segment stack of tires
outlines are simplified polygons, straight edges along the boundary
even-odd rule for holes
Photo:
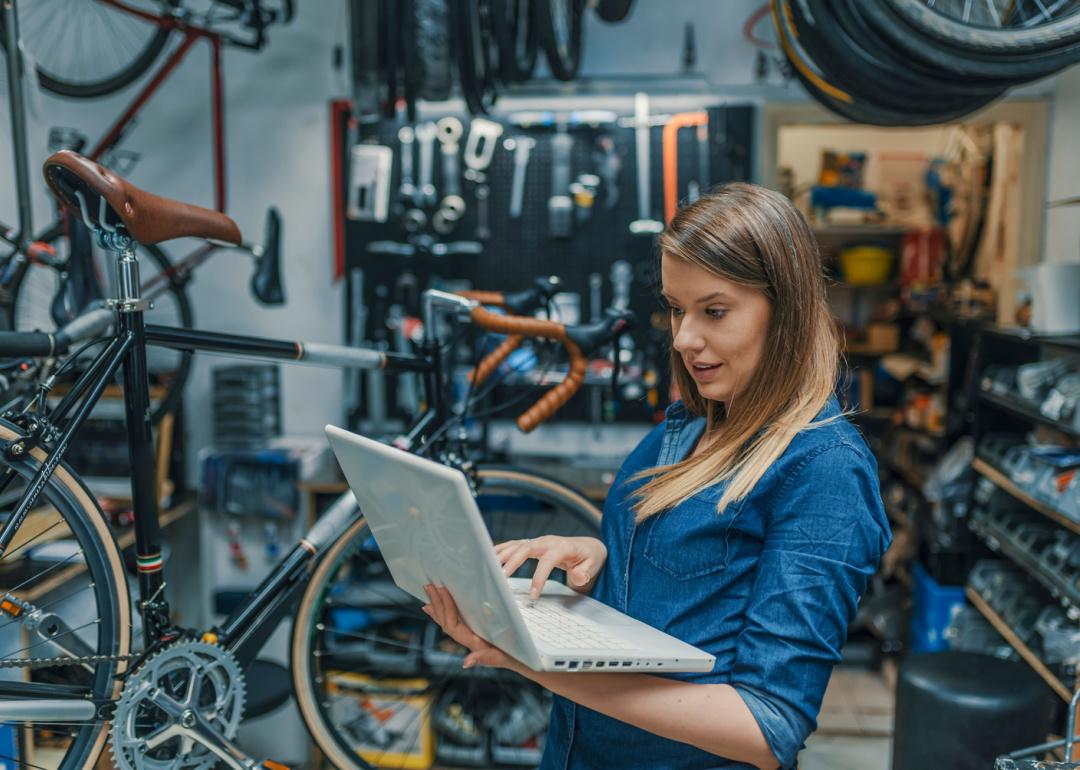
[[[1080,60],[1080,0],[828,0],[771,0],[772,15],[782,47],[796,75],[811,95],[835,113],[856,122],[892,126],[937,124],[960,118],[988,104],[1012,87],[1049,76]]]

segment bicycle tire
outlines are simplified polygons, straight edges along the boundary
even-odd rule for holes
[[[881,103],[862,92],[854,93],[845,89],[833,81],[809,55],[791,27],[794,22],[789,0],[771,0],[770,7],[778,39],[796,77],[811,96],[825,107],[839,116],[856,123],[886,126],[914,126],[931,125],[960,117],[967,114],[979,106],[968,102],[935,112],[898,110],[890,105]],[[991,101],[994,97],[987,97],[983,103]]]
[[[486,9],[481,8],[482,0],[451,0],[452,17],[454,25],[454,39],[461,92],[470,115],[489,115],[497,99],[497,94],[494,87],[492,52],[490,46],[493,36],[487,26]]]
[[[149,23],[95,0],[62,0],[52,3],[32,3],[32,10],[20,10],[20,31],[24,45],[35,58],[38,79],[43,88],[59,96],[82,99],[96,98],[117,92],[133,82],[146,72],[161,53],[170,35],[170,31],[160,27],[151,28]],[[98,35],[106,38],[104,42],[65,46],[58,44],[75,26],[82,42],[89,36]],[[152,6],[149,10],[154,13],[163,13],[176,7],[180,0],[143,0]],[[98,72],[91,63],[104,61],[103,50],[117,62],[104,71]],[[77,56],[80,51],[88,51],[90,56],[63,63],[55,58],[66,55]],[[135,38],[135,50],[123,50],[123,42]],[[28,24],[22,20],[33,21],[44,17],[44,21]],[[116,31],[118,23],[123,28],[123,35]],[[32,39],[25,38],[29,29]]]
[[[847,3],[848,8],[864,17],[874,28],[900,50],[925,63],[961,77],[969,78],[1012,79],[1018,82],[1044,78],[1080,60],[1080,42],[1057,49],[1035,53],[997,56],[962,51],[919,33],[880,0],[873,2],[858,2],[854,0],[836,0]]]
[[[94,654],[124,657],[130,653],[131,605],[122,558],[108,525],[91,492],[67,465],[61,462],[41,493],[51,509],[37,508],[21,526],[0,564],[8,567],[17,559],[30,565],[34,561],[21,559],[27,546],[66,535],[74,538],[82,555],[82,563],[70,558],[52,564],[29,578],[14,572],[11,579],[19,579],[19,594],[62,618],[73,632],[96,623],[98,629],[96,642],[79,636]],[[104,701],[115,700],[120,693],[127,664],[126,660],[95,664],[88,676],[67,666],[51,666],[39,670],[38,678],[63,679],[73,684],[83,684],[91,697]],[[106,741],[108,722],[96,721],[70,729],[64,756],[56,766],[61,770],[93,770]],[[26,485],[48,455],[38,447],[18,459],[0,461],[0,480],[2,484],[0,511],[5,521],[22,487],[13,484]],[[43,654],[53,646],[33,639],[28,645],[5,655],[4,660],[20,657],[21,652],[33,657],[61,657]],[[0,419],[0,441],[9,442],[23,435],[16,426]],[[24,722],[33,736],[36,730],[46,728],[54,737],[63,731],[52,724]],[[83,594],[89,590],[97,601],[95,607],[89,607]],[[84,574],[88,581],[85,587],[72,591],[72,586],[82,584]],[[2,628],[15,622],[5,613]],[[89,616],[92,620],[84,626],[79,619]],[[14,590],[5,584],[4,593]],[[62,601],[54,595],[63,591]],[[53,514],[58,520],[50,525]]]
[[[44,265],[27,264],[12,283],[10,303],[4,309],[9,328],[17,331],[52,330],[57,327],[54,320],[40,310],[53,304],[55,292],[51,282],[57,280],[56,271]],[[194,314],[186,290],[186,279],[178,278],[171,261],[161,247],[138,244],[136,250],[141,266],[146,266],[148,255],[158,277],[164,274],[168,289],[164,292],[169,298],[168,303],[157,302],[147,317],[166,325],[194,328]],[[163,394],[151,408],[152,423],[156,425],[165,414],[177,412],[191,370],[193,355],[191,351],[155,349],[148,350],[148,369],[163,389]],[[154,278],[144,268],[142,278],[144,286]],[[83,308],[71,308],[73,318]]]
[[[417,72],[418,92],[422,99],[430,101],[444,101],[450,98],[453,79],[452,75],[453,57],[451,48],[450,13],[449,0],[413,0],[415,35],[415,56],[413,61]]]
[[[564,81],[571,81],[576,77],[580,67],[582,53],[584,30],[584,0],[537,0],[533,6],[536,12],[535,22],[539,44],[544,53],[550,70],[557,79]]]
[[[362,759],[328,714],[330,706],[324,691],[327,681],[321,662],[329,659],[319,646],[319,639],[328,631],[322,619],[331,590],[330,583],[347,560],[353,557],[370,535],[366,521],[361,517],[354,522],[320,559],[303,594],[295,616],[290,650],[295,694],[301,714],[315,743],[332,765],[342,770],[353,768],[367,769],[376,766]],[[595,533],[599,530],[600,511],[582,495],[557,481],[536,474],[499,466],[486,466],[478,470],[481,491],[504,489],[530,495],[539,500],[565,506],[566,511],[577,517],[583,531]],[[477,677],[468,676],[464,681],[499,680],[479,672],[470,672]],[[438,692],[443,682],[429,687],[430,692]]]
[[[504,83],[521,83],[531,78],[538,58],[538,43],[534,26],[532,22],[534,17],[532,7],[534,0],[490,0],[492,26],[498,46],[498,58],[500,75]]]
[[[1056,18],[1045,24],[1025,28],[1009,27],[990,27],[973,24],[953,18],[940,11],[926,5],[925,0],[885,0],[906,22],[921,33],[961,50],[978,53],[1013,55],[1049,50],[1080,41],[1080,4],[1070,3],[1068,14]]]
[[[634,0],[599,0],[595,8],[598,17],[608,23],[618,23],[624,21],[631,12]]]
[[[894,93],[915,109],[924,110],[931,104],[947,106],[959,99],[998,94],[1016,82],[1011,80],[1001,81],[958,79],[939,69],[930,67],[899,54],[857,15],[849,13],[845,4],[823,0],[797,0],[791,3],[793,18],[801,42],[814,58],[833,74],[858,73],[855,84],[865,91],[867,82],[873,83],[873,93]]]

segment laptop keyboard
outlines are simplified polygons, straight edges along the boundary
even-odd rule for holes
[[[555,603],[547,602],[534,603],[526,596],[515,596],[516,600],[529,631],[536,638],[558,648],[577,650],[636,650],[635,646],[604,631],[601,626],[591,622]]]

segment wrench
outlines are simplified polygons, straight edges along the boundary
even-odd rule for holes
[[[563,123],[551,140],[552,150],[552,193],[548,200],[549,233],[552,238],[567,238],[571,235],[573,202],[568,194],[571,178],[571,164],[573,139]]]
[[[415,130],[415,137],[420,146],[419,161],[419,202],[423,205],[434,205],[436,201],[436,191],[433,180],[434,145],[437,131],[434,123],[428,122],[417,126]]]
[[[400,145],[401,180],[399,190],[399,199],[414,206],[419,204],[414,178],[413,149],[415,138],[415,131],[413,127],[407,125],[401,127],[398,132],[398,137]]]
[[[436,125],[437,134],[441,147],[444,196],[440,202],[439,213],[447,223],[457,222],[465,212],[466,204],[461,194],[460,175],[460,140],[464,132],[463,124],[456,118],[448,116],[439,120]]]
[[[642,91],[635,95],[635,114],[634,121],[637,170],[638,202],[638,219],[630,223],[630,232],[636,235],[651,235],[663,231],[663,223],[651,218],[651,212],[651,126],[648,95]]]
[[[490,195],[490,188],[485,184],[478,184],[476,188],[475,193],[477,204],[477,220],[475,232],[475,236],[477,240],[484,241],[489,240],[491,236],[491,231],[489,225],[489,218],[488,203]]]
[[[525,180],[527,168],[531,151],[536,143],[535,139],[524,134],[507,138],[504,142],[504,148],[514,153],[513,160],[514,166],[511,187],[510,205],[509,216],[514,219],[520,218],[522,212]]]

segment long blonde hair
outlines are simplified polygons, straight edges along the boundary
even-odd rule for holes
[[[799,431],[809,426],[835,390],[839,363],[839,338],[826,302],[825,275],[814,235],[800,212],[781,194],[753,184],[733,183],[716,188],[680,211],[659,238],[660,254],[694,265],[729,281],[763,291],[771,306],[770,320],[762,360],[739,399],[737,408],[725,413],[724,405],[702,398],[679,352],[671,348],[672,376],[691,415],[706,416],[706,431],[723,430],[701,453],[680,462],[643,471],[632,478],[650,478],[636,492],[635,514],[638,521],[671,508],[707,486],[727,481],[717,512],[744,498]]]

